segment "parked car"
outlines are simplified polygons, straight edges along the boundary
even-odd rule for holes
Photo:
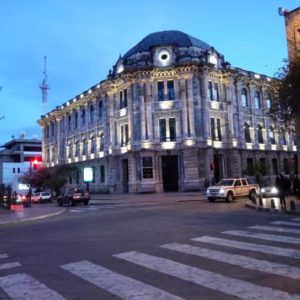
[[[50,203],[52,199],[52,196],[50,192],[35,192],[37,193],[33,193],[33,195],[31,197],[31,201],[34,203],[43,203],[48,202]]]
[[[224,199],[228,202],[232,202],[234,198],[243,197],[248,197],[252,200],[256,199],[256,196],[259,195],[259,186],[256,184],[249,184],[246,178],[229,178],[227,179],[223,179],[214,186],[210,186],[207,190],[207,196],[209,201],[212,202],[217,198]]]
[[[68,188],[64,193],[63,195],[59,196],[57,200],[58,206],[62,206],[65,204],[71,205],[74,206],[78,203],[84,203],[84,205],[88,205],[89,204],[90,196],[89,192],[85,191],[84,189],[72,188]]]

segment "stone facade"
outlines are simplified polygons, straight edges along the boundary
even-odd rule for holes
[[[272,101],[267,93],[268,77],[233,67],[212,47],[201,41],[179,31],[166,31],[150,34],[117,61],[107,78],[41,118],[39,123],[43,130],[43,162],[49,167],[59,164],[75,164],[82,168],[86,166],[92,167],[94,171],[94,182],[90,183],[91,192],[130,193],[199,190],[203,188],[205,179],[212,181],[225,177],[247,176],[254,177],[256,173],[263,173],[264,178],[274,179],[276,173],[292,174],[298,170],[297,146],[295,145],[293,127],[282,131],[280,122],[275,123],[266,116]],[[71,180],[70,184],[83,184],[82,174]]]

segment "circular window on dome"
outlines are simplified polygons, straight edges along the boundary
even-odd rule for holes
[[[160,49],[157,54],[158,64],[161,66],[169,66],[171,63],[171,53],[166,49]]]

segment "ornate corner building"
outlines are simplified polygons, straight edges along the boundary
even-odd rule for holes
[[[90,191],[95,192],[128,193],[197,190],[202,189],[205,180],[217,180],[224,177],[254,176],[258,165],[268,178],[273,178],[277,172],[290,174],[298,171],[298,159],[293,130],[287,127],[284,131],[266,115],[272,101],[267,92],[267,88],[270,78],[234,67],[224,60],[224,56],[204,42],[180,31],[165,31],[149,34],[116,62],[106,79],[40,118],[39,123],[43,130],[43,161],[50,167],[59,164],[75,164],[82,168],[86,166],[92,167],[94,171],[94,182],[90,184]],[[70,183],[78,184],[82,183],[82,175],[78,174],[77,178],[70,179]]]

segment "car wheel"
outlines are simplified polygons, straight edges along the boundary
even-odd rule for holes
[[[232,202],[234,198],[233,195],[233,193],[232,192],[228,192],[226,199],[226,202]]]
[[[215,200],[216,199],[212,197],[208,197],[208,201],[210,202],[214,202]]]
[[[253,190],[252,190],[249,195],[249,199],[253,202],[256,203],[256,196],[257,196],[255,191]]]

